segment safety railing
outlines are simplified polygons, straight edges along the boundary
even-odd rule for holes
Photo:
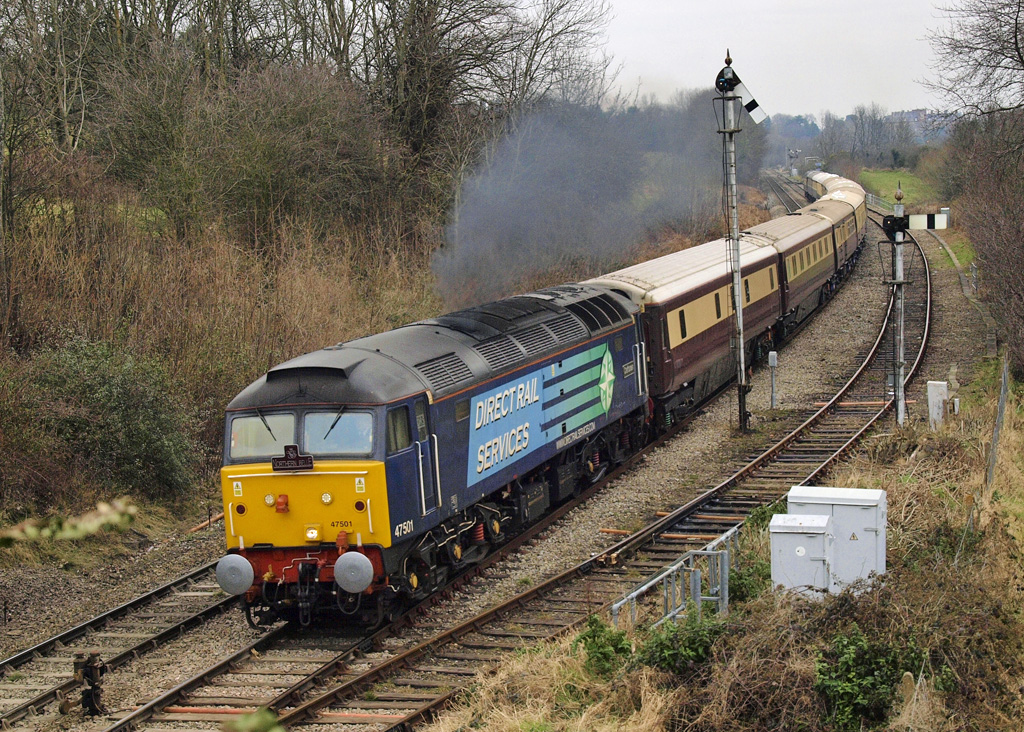
[[[613,604],[611,610],[613,626],[618,627],[621,610],[628,606],[632,625],[636,625],[638,601],[660,585],[662,594],[662,615],[654,624],[654,628],[667,620],[674,620],[689,608],[694,608],[699,618],[705,602],[716,603],[719,615],[727,615],[729,599],[728,586],[730,563],[737,554],[739,547],[739,524],[701,549],[688,551],[675,562]]]
[[[866,193],[866,203],[868,207],[878,210],[884,213],[893,213],[894,209],[893,204],[879,197],[869,193]]]

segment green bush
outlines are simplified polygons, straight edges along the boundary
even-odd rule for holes
[[[746,519],[744,525],[744,530],[748,531],[752,529],[758,530],[767,529],[770,524],[772,517],[777,514],[785,514],[788,509],[788,504],[784,497],[771,503],[753,508]]]
[[[596,616],[590,616],[587,621],[587,626],[571,644],[574,654],[581,646],[586,654],[585,667],[589,673],[602,678],[610,678],[632,654],[632,646],[624,631],[614,630]]]
[[[33,390],[36,413],[49,436],[74,456],[84,474],[82,480],[99,488],[110,488],[136,495],[159,497],[184,494],[196,479],[199,452],[193,436],[193,423],[162,366],[154,360],[137,358],[108,344],[76,338],[58,348],[41,351],[32,360],[28,369]]]
[[[891,705],[897,685],[905,671],[917,672],[922,667],[923,655],[911,638],[899,648],[883,643],[869,641],[854,623],[847,633],[840,633],[833,637],[830,647],[817,656],[815,690],[824,696],[831,721],[838,730],[857,730],[884,722]]]
[[[729,598],[731,602],[746,602],[759,596],[771,586],[771,565],[769,561],[761,558],[752,552],[742,552],[738,558],[735,566],[729,570]]]
[[[681,624],[666,622],[653,631],[639,650],[636,659],[638,663],[683,675],[708,660],[714,642],[724,631],[725,625],[715,617],[698,617],[695,612],[687,612],[685,621]]]

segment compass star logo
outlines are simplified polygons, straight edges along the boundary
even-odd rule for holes
[[[607,414],[611,406],[615,379],[614,364],[610,352],[606,347],[601,366],[601,371],[598,385],[600,390],[601,406]]]

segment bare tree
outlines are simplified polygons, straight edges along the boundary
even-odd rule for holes
[[[852,132],[850,140],[850,153],[853,158],[869,164],[878,164],[882,163],[888,151],[891,134],[891,127],[888,116],[884,109],[875,102],[869,106],[860,105],[855,108],[854,113],[851,117],[852,125]]]
[[[32,97],[60,152],[72,152],[78,147],[86,119],[86,110],[90,95],[88,74],[92,35],[100,15],[99,6],[77,0],[20,0],[7,5],[0,20],[8,43],[14,46],[27,72],[27,77],[35,87]]]
[[[986,114],[998,111],[1024,108],[1024,2],[1020,0],[955,0],[945,10],[948,16],[948,25],[931,33],[929,38],[937,59],[933,68],[938,78],[929,85],[944,96],[956,110],[971,114]]]
[[[10,293],[10,260],[5,211],[6,210],[7,188],[6,184],[7,172],[7,156],[2,149],[6,140],[6,132],[5,77],[2,59],[0,62],[0,318],[0,346],[6,347],[8,341],[11,291]]]
[[[821,132],[817,139],[816,145],[818,154],[822,159],[826,166],[841,153],[848,149],[850,144],[846,120],[829,111],[821,112]]]

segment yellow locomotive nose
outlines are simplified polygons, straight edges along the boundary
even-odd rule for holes
[[[275,472],[265,464],[229,465],[222,468],[222,491],[225,504],[232,515],[225,526],[228,548],[247,549],[256,544],[268,547],[302,547],[335,542],[342,532],[354,538],[359,534],[367,544],[388,548],[391,543],[386,477],[383,462],[367,460],[324,460],[317,461],[312,470],[290,473]],[[249,506],[242,510],[245,499]]]

